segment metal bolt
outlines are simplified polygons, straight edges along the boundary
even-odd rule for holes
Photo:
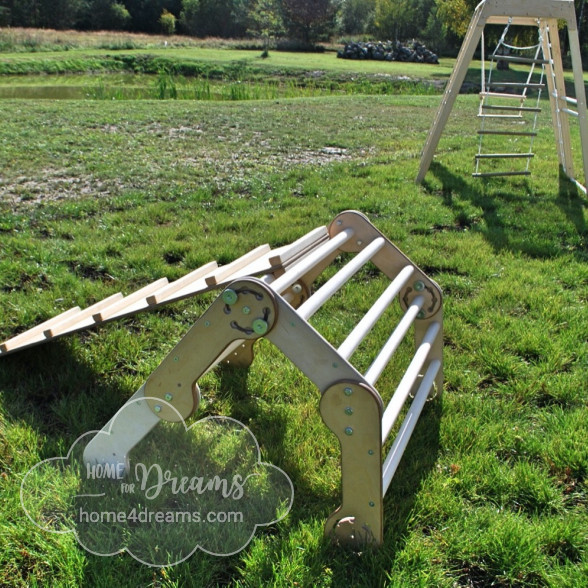
[[[423,319],[425,316],[425,312],[422,310],[418,312],[417,317],[419,319]]]
[[[228,305],[232,305],[235,304],[238,298],[238,294],[233,290],[229,288],[228,288],[223,292],[222,296],[222,300]]]
[[[250,314],[251,310],[251,308],[247,306],[245,306],[242,308],[242,312],[245,316],[246,315]]]
[[[164,397],[166,401],[171,401],[173,399],[173,395],[170,393],[166,393]]]
[[[372,501],[370,501],[369,504],[370,507],[375,507],[375,503]]]
[[[357,240],[357,245],[360,246],[364,243],[363,242],[362,240]]]
[[[345,430],[345,434],[349,436],[351,436],[353,434],[353,430],[352,427],[346,427]]]
[[[419,280],[414,283],[414,289],[419,292],[423,290],[424,290],[425,286],[424,282],[420,280]]]
[[[204,324],[205,327],[209,327],[211,324],[212,323],[208,320],[206,320]]]
[[[260,335],[264,335],[268,330],[268,324],[265,320],[261,319],[255,319],[252,324],[253,331],[257,334]]]
[[[347,386],[344,390],[344,394],[347,396],[348,396],[352,395],[353,391],[352,388],[348,387]]]
[[[338,226],[342,225],[342,220],[337,220],[336,223]]]
[[[374,451],[371,449],[369,450],[368,451],[368,455],[374,455]]]
[[[349,407],[346,407],[344,411],[346,415],[351,416],[353,413],[353,408],[348,406]]]
[[[157,413],[161,412],[162,408],[160,405],[155,405],[154,407],[154,411]]]
[[[302,291],[302,285],[298,283],[295,283],[292,287],[292,291],[296,294],[300,294]]]

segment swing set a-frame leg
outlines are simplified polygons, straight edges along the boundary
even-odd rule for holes
[[[467,73],[469,66],[482,35],[486,21],[482,14],[482,3],[476,9],[458,56],[455,68],[445,89],[443,97],[423,150],[418,174],[416,179],[416,183],[422,182],[431,164],[441,136]]]

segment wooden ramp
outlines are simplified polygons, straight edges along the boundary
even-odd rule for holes
[[[44,322],[5,341],[0,344],[0,356],[53,340],[63,336],[94,327],[144,311],[156,309],[161,306],[197,295],[223,286],[240,277],[266,275],[277,277],[284,273],[293,265],[329,238],[327,228],[323,226],[315,229],[289,245],[274,249],[265,243],[227,265],[219,266],[216,261],[212,261],[177,280],[169,282],[167,278],[162,278],[126,296],[121,293],[117,293],[85,309],[76,306]]]

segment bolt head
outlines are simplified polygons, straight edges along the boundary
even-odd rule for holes
[[[344,394],[347,396],[348,396],[352,395],[353,391],[352,388],[348,387],[347,386],[344,390]]]
[[[245,315],[247,315],[251,313],[251,308],[248,306],[244,306],[242,309],[242,313]]]
[[[261,319],[257,319],[253,321],[252,326],[254,332],[259,335],[263,335],[266,334],[269,328],[268,324],[265,320]]]
[[[353,433],[353,428],[351,427],[346,427],[345,430],[345,434],[349,436],[351,436]]]
[[[351,416],[353,413],[353,408],[348,406],[349,407],[346,407],[344,411],[346,415]]]
[[[227,288],[222,294],[222,299],[227,305],[231,305],[235,304],[238,298],[238,294],[233,290],[229,288]]]
[[[162,408],[160,405],[155,405],[154,407],[154,411],[157,413],[161,412]]]
[[[420,280],[418,280],[413,285],[415,290],[419,292],[424,290],[425,286],[424,282]]]
[[[170,393],[166,393],[164,397],[166,401],[171,401],[173,399],[173,395]]]

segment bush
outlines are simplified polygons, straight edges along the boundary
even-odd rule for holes
[[[159,19],[159,24],[163,33],[167,35],[171,35],[175,33],[176,27],[176,17],[171,13],[165,9],[164,9]]]

